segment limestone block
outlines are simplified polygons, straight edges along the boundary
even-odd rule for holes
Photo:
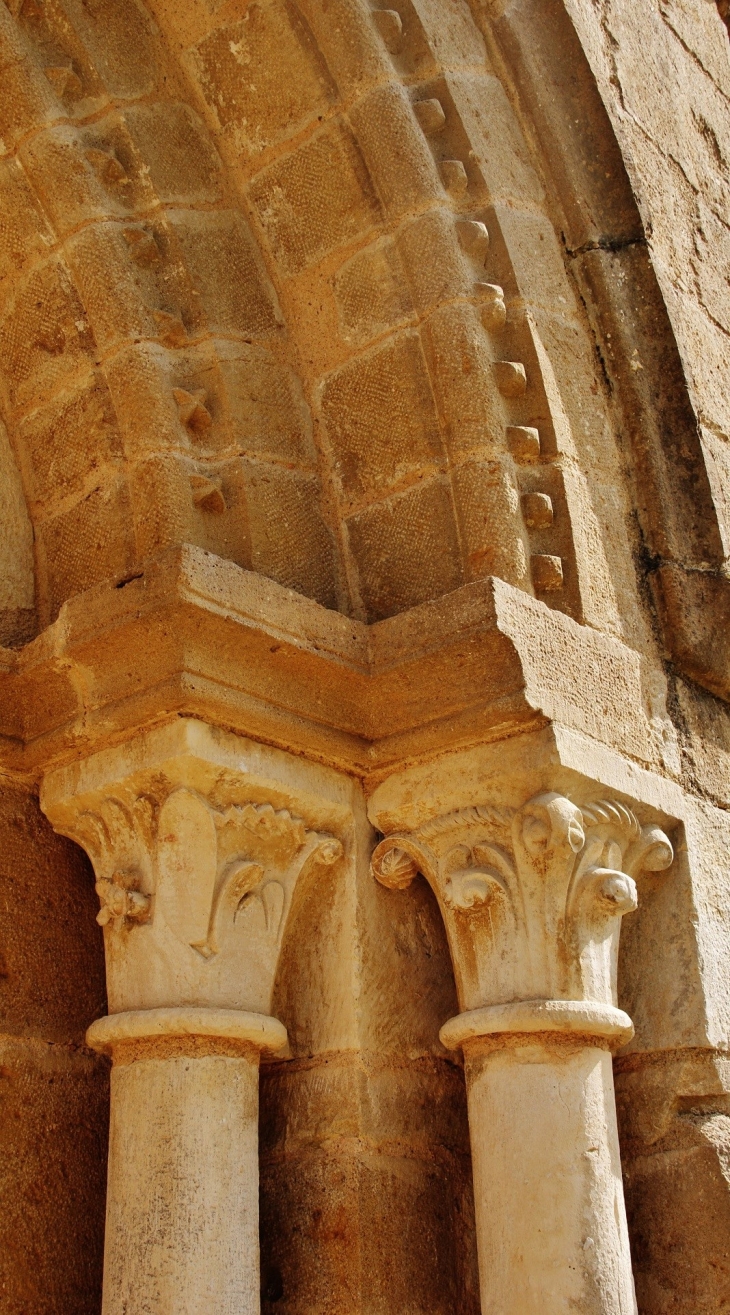
[[[358,575],[358,586],[365,616],[372,622],[412,607],[425,599],[440,595],[458,587],[462,580],[462,570],[453,509],[447,486],[440,480],[431,480],[352,516],[346,522],[350,547]]]
[[[282,324],[275,296],[267,278],[248,227],[240,214],[228,211],[203,213],[177,210],[169,217],[188,270],[200,308],[210,328],[224,334],[238,334],[244,337],[270,338],[276,334]]]
[[[356,1156],[305,1158],[262,1167],[262,1229],[269,1242],[263,1275],[263,1309],[272,1311],[283,1297],[298,1312],[331,1300],[345,1305],[376,1304],[378,1309],[395,1313],[408,1299],[440,1311],[472,1312],[479,1310],[474,1278],[458,1254],[468,1247],[460,1233],[468,1228],[468,1207],[460,1199],[468,1195],[461,1175],[442,1165],[405,1156],[378,1156],[366,1151]],[[404,1223],[394,1244],[384,1250],[377,1241],[384,1201]],[[455,1197],[462,1214],[445,1208]],[[284,1229],[274,1227],[274,1219],[284,1220]],[[433,1202],[443,1203],[435,1211]]]
[[[473,456],[494,458],[502,449],[504,430],[504,412],[494,377],[492,360],[487,340],[477,312],[473,307],[453,304],[440,307],[429,318],[424,335],[432,365],[432,371],[441,409],[448,427],[448,448],[453,461]]]
[[[432,0],[413,0],[413,7],[417,13],[434,56],[444,68],[451,69],[465,68],[470,69],[487,61],[487,54],[483,38],[473,19],[468,4],[456,4],[445,15],[440,6]]]
[[[166,348],[162,344],[146,342],[129,345],[119,350],[106,366],[105,373],[123,440],[125,455],[133,461],[152,452],[163,452],[170,449],[188,450],[191,446],[190,437],[180,419],[179,409],[174,397],[175,387],[187,385],[186,391],[196,388],[209,371],[204,368],[209,364],[203,355],[202,370],[200,357]],[[216,426],[206,436],[209,443],[216,445]]]
[[[96,1315],[100,1311],[106,1174],[106,1133],[108,1121],[108,1079],[105,1060],[39,1039],[20,1041],[3,1036],[0,1041],[2,1129],[0,1133],[0,1192],[2,1199],[0,1278],[4,1311],[9,1315],[64,1315],[70,1308],[82,1315]],[[79,980],[88,969],[86,961]]]
[[[624,1176],[637,1294],[641,1311],[651,1315],[671,1308],[680,1312],[710,1312],[727,1299],[729,1276],[727,1245],[729,1199],[727,1176],[728,1136],[728,1079],[726,1059],[707,1050],[682,1050],[649,1056],[643,1064],[633,1058],[618,1061],[616,1080]]]
[[[411,319],[414,312],[412,299],[399,249],[390,237],[374,242],[340,266],[334,280],[334,293],[337,303],[341,335],[345,342],[356,344],[364,343],[388,330]]]
[[[28,179],[17,159],[9,158],[0,162],[0,281],[17,271],[27,263],[45,253],[52,238],[51,231]]]
[[[419,335],[413,331],[392,336],[367,354],[356,358],[327,380],[322,391],[321,407],[345,505],[383,494],[423,473],[432,473],[444,458],[437,415]]]
[[[155,30],[148,16],[131,0],[114,0],[113,4],[106,1],[93,6],[85,5],[79,0],[69,0],[68,10],[76,32],[83,42],[93,61],[98,74],[104,81],[112,95],[128,99],[149,95],[161,77],[159,42],[155,40]]]
[[[405,89],[393,83],[368,93],[350,110],[350,117],[377,193],[386,214],[395,219],[421,207],[439,193],[438,173],[429,146],[418,126]]]
[[[470,1232],[472,1216],[463,1082],[459,1068],[447,1060],[438,1040],[439,1019],[456,1003],[442,924],[430,890],[422,883],[406,902],[369,880],[368,864],[371,839],[358,789],[352,791],[357,857],[338,877],[333,869],[307,891],[291,925],[292,934],[283,949],[275,1000],[280,1015],[286,1018],[294,1060],[263,1066],[261,1107],[262,1173],[262,1300],[266,1310],[282,1298],[299,1310],[312,1301],[350,1300],[367,1304],[375,1286],[381,1310],[400,1308],[406,1290],[421,1293],[425,1275],[430,1285],[430,1307],[474,1310],[476,1279]],[[416,1184],[420,1241],[405,1227],[403,1239],[385,1254],[367,1239],[378,1234],[375,1219],[394,1212],[405,1217]]]
[[[453,478],[469,574],[472,579],[489,574],[496,575],[521,588],[530,589],[527,565],[527,547],[520,519],[520,501],[514,481],[508,469],[499,462],[469,463],[458,467]]]
[[[546,215],[497,203],[494,208],[496,230],[492,235],[493,245],[497,246],[496,237],[497,232],[506,246],[518,291],[529,303],[551,309],[564,316],[576,314],[575,294],[567,276],[555,230]]]
[[[216,345],[216,362],[230,415],[231,438],[241,452],[251,456],[277,459],[298,467],[312,469],[316,461],[310,412],[297,374],[264,348],[218,341]]]
[[[70,507],[51,516],[40,524],[38,532],[41,557],[45,615],[54,619],[62,602],[98,581],[125,574],[135,563],[134,533],[130,512],[130,494],[126,479],[112,476],[108,484],[101,484]]]
[[[10,647],[16,647],[28,641],[35,632],[37,621],[35,610],[35,576],[32,529],[17,463],[4,426],[0,425],[0,517],[5,528],[4,542],[0,552],[0,643]]]
[[[68,242],[69,261],[94,330],[95,337],[101,349],[107,351],[135,339],[156,337],[156,327],[153,311],[161,302],[158,280],[163,253],[155,237],[161,237],[160,230],[150,226],[130,226],[124,231],[117,224],[101,223],[83,229]],[[134,250],[141,243],[145,256],[144,262],[134,261]],[[114,285],[115,295],[113,299],[108,296],[110,283]]]
[[[349,132],[336,123],[317,131],[300,147],[260,172],[251,184],[251,197],[278,262],[285,273],[295,273],[319,259],[327,252],[370,231],[379,221],[380,209],[359,149]]]
[[[139,554],[158,550],[163,545],[187,541],[246,565],[250,565],[251,551],[243,473],[236,460],[225,463],[193,462],[172,454],[166,454],[140,461],[133,466],[130,479],[134,508],[136,540]]]
[[[21,150],[20,157],[57,235],[64,237],[86,222],[105,219],[111,214],[123,215],[128,211],[125,190],[110,185],[110,158],[102,171],[98,158],[88,158],[81,138],[76,130],[67,125],[57,125],[35,135]]]
[[[717,699],[688,682],[677,680],[677,697],[688,732],[681,745],[681,749],[687,775],[696,788],[725,807],[730,797],[728,782],[730,770],[730,727],[724,699]]]
[[[491,201],[504,200],[507,204],[531,206],[540,204],[543,193],[516,118],[500,81],[491,74],[476,75],[464,72],[453,72],[446,79],[453,104],[470,142],[477,165]]]
[[[383,80],[391,74],[392,66],[377,29],[377,21],[372,10],[360,0],[341,0],[340,14],[343,20],[333,25],[329,20],[329,15],[316,0],[301,0],[298,7],[306,19],[342,96],[346,98],[356,95],[368,86]]]
[[[104,744],[112,725],[121,735],[163,692],[168,709],[218,718],[239,729],[287,745],[293,737],[319,758],[378,781],[383,770],[406,756],[427,758],[447,743],[451,750],[542,725],[543,718],[590,740],[601,763],[604,746],[653,769],[665,770],[652,721],[657,709],[643,658],[620,641],[574,621],[498,580],[476,581],[370,627],[333,612],[268,580],[191,547],[178,547],[67,604],[62,622],[20,657],[6,653],[1,673],[2,760],[12,771],[38,771],[40,764],[67,758],[77,742]],[[125,660],[128,644],[139,655],[133,667]],[[424,567],[413,562],[414,580]]]
[[[471,280],[466,264],[454,240],[454,216],[447,210],[430,211],[411,222],[404,223],[398,233],[397,242],[407,273],[407,277],[417,309],[426,314],[441,301],[467,295],[471,290]]]
[[[49,123],[60,117],[58,105],[49,83],[33,60],[14,22],[9,9],[5,5],[0,12],[0,48],[2,52],[5,86],[5,92],[0,109],[0,137],[8,147],[16,143],[39,125]]]
[[[81,492],[90,478],[97,477],[104,468],[116,464],[122,452],[120,433],[112,399],[101,372],[95,372],[73,390],[65,390],[56,395],[51,402],[32,411],[21,421],[18,432],[31,476],[29,492],[35,507],[43,510]]]
[[[0,886],[2,893],[0,920],[0,1106],[1,1110],[0,1193],[4,1202],[0,1222],[0,1280],[3,1306],[14,1315],[60,1315],[70,1308],[86,1315],[97,1315],[100,1301],[108,1089],[106,1063],[82,1049],[83,1033],[89,1019],[105,1010],[105,993],[101,938],[94,921],[93,877],[81,852],[51,831],[32,794],[5,786],[0,794]]]
[[[125,109],[124,121],[131,138],[149,173],[150,182],[161,202],[179,204],[212,203],[222,199],[221,163],[203,124],[190,106],[185,103],[164,102],[132,106]]]
[[[10,295],[6,294],[0,305],[0,347],[5,365],[5,374],[11,402],[17,406],[28,405],[38,401],[39,396],[56,388],[75,370],[90,363],[94,342],[91,327],[68,268],[62,261],[53,259],[36,268],[17,284]]]
[[[305,25],[282,0],[269,0],[248,11],[244,20],[219,26],[196,47],[195,64],[207,100],[214,108],[219,122],[239,151],[253,157],[283,139],[297,135],[307,125],[324,115],[334,98],[334,88],[325,63]]]
[[[243,463],[243,478],[248,517],[253,569],[330,607],[335,604],[335,582],[332,541],[320,504],[320,488],[315,476],[288,470],[280,465],[247,459]]]

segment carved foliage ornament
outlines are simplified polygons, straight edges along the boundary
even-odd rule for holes
[[[162,799],[142,793],[131,801],[109,795],[93,810],[78,814],[74,828],[74,837],[84,845],[94,864],[101,907],[97,919],[120,944],[142,924],[154,935],[170,933],[205,962],[235,948],[257,910],[259,930],[274,951],[280,946],[294,888],[305,870],[314,864],[333,865],[343,853],[340,840],[308,829],[303,821],[285,809],[277,810],[269,803],[246,803],[217,808],[195,791],[179,787]]]
[[[558,793],[542,793],[516,811],[476,806],[430,821],[413,833],[389,836],[378,845],[372,857],[372,872],[381,884],[402,891],[419,872],[430,882],[441,907],[450,944],[462,1009],[520,999],[586,999],[615,1005],[618,938],[621,916],[637,908],[636,875],[643,870],[660,871],[670,866],[674,855],[669,840],[657,826],[643,826],[626,806],[616,801],[601,801],[580,808]]]

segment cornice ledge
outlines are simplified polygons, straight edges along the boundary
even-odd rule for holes
[[[431,753],[532,730],[555,721],[604,743],[642,763],[657,765],[642,698],[640,656],[620,642],[578,623],[492,576],[370,626],[327,609],[289,589],[199,549],[184,545],[147,560],[131,578],[103,584],[65,603],[56,622],[19,652],[0,651],[0,770],[31,777],[179,715],[192,716],[363,776]]]

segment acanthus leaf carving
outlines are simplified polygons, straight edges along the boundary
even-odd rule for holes
[[[235,1007],[245,1005],[266,1010],[296,886],[314,866],[329,867],[342,857],[343,845],[335,836],[309,829],[303,819],[266,801],[220,802],[182,784],[170,787],[163,777],[145,790],[114,789],[75,812],[66,832],[85,846],[95,867],[100,908],[97,920],[104,929],[107,946],[110,1000],[116,999],[115,984],[125,1002],[159,997],[162,1003],[177,996]]]
[[[555,792],[546,792],[532,798],[518,811],[478,805],[429,821],[414,832],[387,836],[373,853],[372,870],[379,882],[394,889],[404,889],[418,872],[424,875],[434,890],[445,920],[462,1008],[468,1009],[515,1000],[561,998],[615,1004],[618,937],[621,917],[637,908],[636,876],[642,871],[664,871],[674,855],[669,838],[654,823],[644,827],[625,804],[611,799],[582,806]]]

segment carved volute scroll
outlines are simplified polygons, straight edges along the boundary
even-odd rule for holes
[[[188,1005],[247,1010],[268,1015],[282,940],[296,887],[315,867],[335,864],[344,852],[339,839],[309,827],[290,810],[262,800],[260,783],[241,772],[237,777],[206,772],[190,773],[185,761],[166,763],[164,769],[129,773],[129,777],[44,805],[56,826],[84,847],[94,866],[101,905],[98,920],[104,928],[110,1012]]]
[[[384,886],[403,890],[419,872],[430,882],[441,908],[449,940],[461,1008],[467,1010],[513,1001],[547,999],[586,1000],[615,1006],[619,930],[622,916],[637,907],[635,876],[643,870],[661,871],[673,861],[672,845],[658,826],[643,827],[625,804],[605,800],[582,808],[553,792],[535,796],[516,812],[477,805],[428,822],[412,833],[390,835],[379,844],[372,857],[372,873]]]

